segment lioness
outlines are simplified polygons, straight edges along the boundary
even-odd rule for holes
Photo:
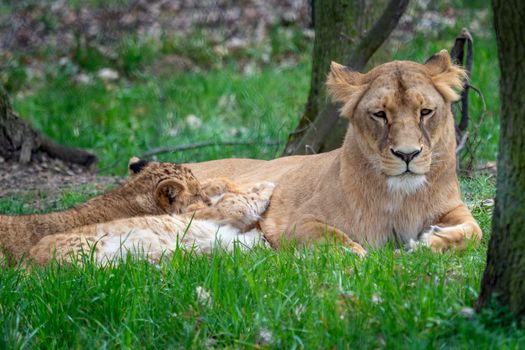
[[[449,54],[444,50],[433,56],[424,64],[407,61],[396,61],[380,65],[364,75],[333,62],[326,84],[333,101],[342,103],[341,116],[350,119],[349,127],[342,147],[331,152],[315,155],[286,157],[268,161],[244,159],[227,159],[187,165],[200,180],[220,176],[229,177],[239,184],[247,186],[262,180],[277,183],[269,208],[260,223],[263,233],[272,246],[279,247],[281,239],[296,239],[301,243],[323,240],[328,234],[360,255],[366,254],[363,243],[377,248],[392,238],[404,242],[419,239],[434,250],[439,251],[464,244],[465,239],[480,240],[482,231],[461,199],[455,168],[455,133],[451,102],[459,98],[457,92],[461,87],[466,72],[452,64]]]

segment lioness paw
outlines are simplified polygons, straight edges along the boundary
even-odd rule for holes
[[[348,246],[349,250],[356,254],[361,258],[363,258],[368,254],[366,250],[359,244],[354,242],[351,246]]]
[[[428,247],[434,252],[443,252],[449,249],[454,247],[459,248],[464,248],[465,244],[465,238],[464,225],[458,225],[447,227],[443,227],[436,225],[432,225],[429,230],[423,233],[419,241],[423,245]]]

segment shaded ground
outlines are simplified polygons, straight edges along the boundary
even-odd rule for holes
[[[205,0],[201,1],[189,0],[127,0],[96,3],[85,1],[48,0],[36,2],[29,0],[23,0],[0,9],[0,46],[6,55],[11,52],[32,54],[53,48],[54,55],[68,55],[85,45],[96,45],[102,54],[111,58],[117,55],[112,44],[130,36],[135,36],[140,40],[159,40],[163,37],[187,36],[196,31],[201,31],[216,44],[225,43],[229,46],[244,45],[245,41],[262,40],[274,26],[284,26],[293,24],[305,28],[310,24],[310,5],[308,0],[250,0],[239,2],[224,0]]]
[[[26,203],[37,208],[45,206],[56,199],[63,191],[68,189],[79,191],[89,184],[91,189],[100,192],[110,186],[118,184],[122,181],[122,177],[106,176],[99,176],[95,172],[86,170],[79,166],[67,164],[59,160],[43,156],[42,155],[41,159],[25,165],[14,162],[7,162],[0,158],[0,199],[9,196],[18,195],[23,196]],[[46,194],[46,203],[42,203],[41,192]]]

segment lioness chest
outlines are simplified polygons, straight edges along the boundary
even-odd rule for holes
[[[344,232],[353,240],[361,244],[369,244],[375,247],[380,246],[391,240],[399,241],[406,244],[410,239],[417,239],[418,235],[429,226],[433,216],[425,205],[418,206],[406,201],[406,199],[401,198],[384,202],[372,207],[368,205],[349,205],[345,210],[343,215],[338,215],[332,218],[328,215],[328,222],[333,222],[333,225]]]
[[[405,244],[411,239],[416,240],[420,233],[427,229],[435,219],[440,209],[433,204],[429,204],[420,198],[426,196],[423,192],[417,195],[407,196],[392,196],[388,198],[387,194],[365,197],[358,196],[351,198],[343,195],[339,198],[335,196],[319,197],[308,199],[304,196],[292,202],[290,193],[278,191],[273,199],[269,209],[261,224],[263,231],[272,244],[279,241],[283,234],[287,236],[301,234],[300,232],[293,232],[294,228],[299,226],[300,222],[306,218],[312,218],[320,222],[334,227],[342,231],[357,243],[378,247],[391,240],[397,240]]]

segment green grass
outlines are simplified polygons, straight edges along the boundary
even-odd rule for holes
[[[38,89],[34,94],[15,101],[14,106],[23,117],[27,117],[41,130],[59,142],[93,150],[101,159],[99,167],[107,172],[124,173],[126,161],[133,155],[139,155],[151,148],[212,140],[253,140],[257,143],[251,146],[215,147],[171,155],[163,158],[178,162],[197,161],[233,156],[242,157],[273,158],[281,149],[277,146],[262,146],[263,141],[276,140],[285,141],[288,133],[295,125],[307,93],[309,62],[303,62],[292,68],[265,68],[258,74],[246,76],[229,66],[223,69],[197,73],[183,73],[161,78],[146,76],[134,82],[123,80],[114,85],[106,85],[99,80],[90,86],[80,86],[60,73],[48,81],[45,88]],[[193,114],[203,122],[201,127],[192,129],[184,119]]]
[[[470,247],[464,252],[447,252],[441,256],[422,249],[412,253],[396,251],[393,246],[370,251],[368,258],[360,259],[344,249],[331,246],[318,246],[312,249],[286,248],[280,251],[257,249],[249,253],[216,251],[210,257],[177,251],[172,258],[155,265],[139,260],[126,260],[120,265],[98,268],[93,265],[36,267],[30,272],[15,268],[5,269],[0,275],[0,347],[11,348],[223,348],[329,348],[450,348],[511,349],[525,346],[525,333],[503,313],[486,311],[471,318],[462,315],[462,309],[475,305],[485,261],[488,238],[486,234],[480,247]],[[471,207],[484,232],[489,232],[491,209],[482,205],[482,200],[494,197],[494,179],[489,176],[461,180],[466,203]],[[85,200],[94,194],[67,192],[60,199],[55,209],[60,209]],[[0,200],[0,209],[10,208],[19,213],[31,212],[14,198]],[[209,303],[197,296],[199,287],[211,294]]]

